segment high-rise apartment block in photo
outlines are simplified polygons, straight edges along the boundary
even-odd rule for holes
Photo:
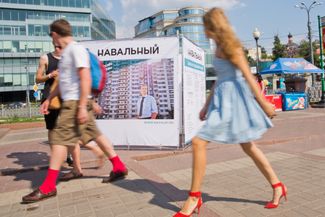
[[[212,62],[214,58],[214,43],[205,36],[203,21],[203,16],[207,9],[200,7],[184,7],[184,8],[172,10],[163,10],[139,21],[135,28],[135,38],[155,37],[164,36],[173,36],[181,34],[188,38],[197,45],[202,48],[206,51],[206,73],[207,87],[210,87],[214,80],[216,79],[215,76]]]
[[[109,74],[105,88],[99,99],[99,103],[103,110],[103,114],[98,117],[104,119],[133,119],[137,117],[137,105],[140,95],[140,89],[141,85],[146,85],[148,89],[148,94],[154,97],[157,102],[159,118],[164,119],[173,119],[174,110],[174,63],[173,59],[161,59],[159,60],[128,60],[108,61],[104,61]]]
[[[43,54],[54,50],[51,39],[48,35],[49,31],[48,26],[55,20],[61,18],[68,20],[72,26],[75,39],[79,41],[86,40],[111,39],[115,39],[116,35],[115,30],[115,24],[101,5],[98,4],[97,0],[0,0],[0,104],[16,101],[24,101],[26,98],[26,89],[33,93],[32,88],[35,82],[35,75],[38,65],[39,57]]]

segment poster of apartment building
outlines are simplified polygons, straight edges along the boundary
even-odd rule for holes
[[[105,65],[107,73],[107,78],[105,87],[98,99],[99,104],[104,112],[98,116],[97,123],[102,133],[111,139],[114,145],[141,146],[179,146],[181,123],[180,117],[181,111],[180,107],[181,103],[181,78],[182,70],[179,39],[178,37],[158,37],[154,38],[128,39],[105,41],[107,40],[82,42],[82,44],[98,57]],[[151,105],[151,109],[145,104],[147,97],[150,98]],[[145,100],[142,93],[145,88],[146,95]],[[153,114],[149,114],[149,110],[153,110]]]
[[[98,119],[154,119],[174,119],[174,62],[173,58],[163,58],[161,59],[146,59],[118,60],[104,61],[108,75],[105,88],[99,97],[98,102],[102,109],[102,114],[98,116]]]

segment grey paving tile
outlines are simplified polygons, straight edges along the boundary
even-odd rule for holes
[[[4,205],[0,206],[0,215],[3,215],[9,212],[11,208],[11,206],[9,205]]]
[[[120,205],[116,206],[110,207],[111,213],[112,211],[113,216],[121,215],[124,214],[129,213],[128,210],[129,209],[125,206],[123,205]]]
[[[325,216],[325,207],[323,207],[315,209],[315,211],[320,212],[318,213],[322,213],[322,216]]]
[[[107,209],[95,210],[96,217],[112,217],[114,216],[110,209],[109,208],[105,208]]]
[[[225,207],[226,208],[216,210],[212,208],[211,209],[217,214],[223,217],[235,217],[233,216],[240,217],[245,217],[244,215],[237,211],[233,209]]]
[[[86,212],[88,213],[78,214],[70,217],[99,217],[101,216],[96,216],[96,214],[91,212]],[[110,217],[112,217],[108,214],[105,216]]]
[[[135,217],[151,217],[151,215],[144,210],[139,210],[131,212],[131,214]]]
[[[299,214],[300,213],[306,216],[320,217],[323,216],[323,213],[319,212],[320,211],[313,210],[305,206],[301,206],[296,210]]]
[[[85,203],[80,203],[75,205],[75,207],[77,214],[80,214],[87,213],[92,210],[92,208],[89,203],[90,202],[83,202]]]
[[[250,217],[259,217],[263,215],[259,212],[259,210],[252,208],[246,208],[248,209],[244,209],[239,211],[243,216]]]
[[[59,212],[61,216],[71,216],[77,214],[77,212],[74,205],[69,205],[71,206],[67,206],[60,208],[59,207]]]

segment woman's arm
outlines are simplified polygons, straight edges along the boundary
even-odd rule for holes
[[[206,119],[206,115],[208,110],[209,105],[214,94],[215,84],[216,86],[216,80],[213,85],[205,103],[199,114],[199,119],[203,121],[204,120]]]
[[[257,101],[266,114],[270,117],[276,116],[275,115],[275,113],[273,105],[266,101],[265,97],[262,94],[250,70],[248,63],[244,54],[242,50],[241,49],[237,51],[236,60],[235,58],[234,64],[242,73],[253,93]]]

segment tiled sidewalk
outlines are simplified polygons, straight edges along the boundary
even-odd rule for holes
[[[208,163],[202,191],[203,193],[204,206],[200,217],[240,217],[271,216],[298,217],[302,216],[315,217],[325,216],[325,139],[324,128],[325,114],[321,109],[295,112],[281,113],[274,121],[275,127],[267,133],[263,139],[258,142],[259,146],[267,156],[280,178],[288,186],[288,202],[282,203],[278,209],[272,210],[265,210],[263,204],[272,197],[272,189],[250,159],[245,155],[237,145],[231,145],[227,146],[212,144],[208,146]],[[168,151],[119,151],[120,156],[127,162],[130,172],[128,178],[111,184],[101,184],[101,177],[107,175],[110,169],[109,165],[99,170],[92,169],[94,156],[88,151],[82,150],[85,178],[58,184],[58,196],[35,204],[26,205],[20,204],[21,196],[31,191],[30,187],[37,187],[45,175],[45,170],[24,172],[0,177],[0,217],[14,216],[51,217],[78,217],[104,216],[125,217],[171,217],[186,198],[191,179],[191,154],[190,150],[175,153]],[[10,168],[19,169],[31,166],[37,166],[38,162],[46,163],[48,148],[39,134],[33,141],[27,140],[24,144],[23,131],[11,131],[0,140],[0,161],[1,169]],[[39,158],[29,156],[31,152],[40,153]],[[35,128],[36,132],[41,129]],[[145,157],[149,155],[155,157]]]

